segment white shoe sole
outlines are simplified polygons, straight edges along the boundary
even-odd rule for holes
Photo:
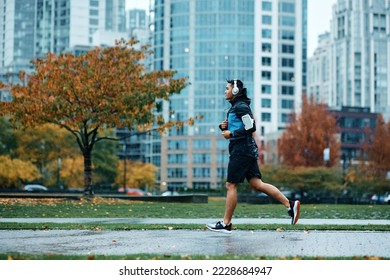
[[[229,231],[225,229],[215,229],[210,227],[206,225],[207,229],[214,232],[218,232],[226,234],[231,234],[231,231]]]
[[[300,201],[295,201],[294,203],[293,212],[294,210],[294,215],[292,223],[294,225],[298,222],[300,214]]]

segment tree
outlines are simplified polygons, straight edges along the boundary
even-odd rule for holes
[[[157,167],[150,163],[143,163],[139,161],[135,161],[127,160],[126,165],[126,176],[124,176],[124,162],[122,159],[119,163],[118,169],[119,171],[115,181],[120,186],[124,187],[124,178],[126,178],[126,188],[141,188],[146,186],[154,188],[156,181],[156,177]]]
[[[390,184],[386,174],[390,171],[390,144],[389,140],[390,134],[390,122],[386,123],[382,115],[380,113],[377,118],[377,122],[375,130],[373,134],[367,133],[369,136],[368,141],[363,148],[367,156],[367,161],[360,160],[359,171],[354,173],[354,180],[350,185],[365,192],[368,192],[381,194],[390,191]]]
[[[99,141],[95,146],[93,154],[93,164],[94,180],[96,188],[109,188],[111,189],[115,187],[115,179],[118,173],[118,154],[117,156],[118,148],[118,143],[114,141]],[[107,130],[105,134],[106,137],[114,137],[115,131],[113,130]]]
[[[61,183],[62,183],[69,189],[78,189],[82,187],[84,179],[82,170],[83,166],[83,159],[81,155],[77,155],[73,157],[67,157],[62,160],[61,171]]]
[[[326,166],[330,167],[338,164],[340,143],[337,141],[336,134],[338,129],[335,118],[328,113],[324,104],[319,104],[314,102],[313,98],[309,99],[304,95],[301,113],[300,116],[293,112],[291,117],[291,121],[287,126],[286,130],[284,131],[278,144],[278,150],[283,162],[289,166],[304,166],[311,167]],[[329,159],[326,163],[324,160],[324,149],[329,148],[330,154]]]
[[[0,156],[0,188],[8,188],[12,187],[15,188],[19,188],[23,182],[30,182],[37,179],[41,176],[38,170],[31,162],[25,161],[18,159],[12,159],[8,156]]]
[[[301,166],[295,167],[266,165],[262,167],[262,174],[263,172],[266,180],[272,182],[282,189],[286,189],[298,193],[303,197],[307,195],[309,196],[304,199],[313,198],[313,196],[321,196],[334,197],[336,201],[340,196],[342,192],[347,187],[342,185],[342,175],[337,168],[327,168],[322,166],[316,167],[307,167]]]
[[[15,133],[10,124],[8,119],[4,117],[0,117],[0,155],[12,155],[15,150],[16,146],[16,137]],[[2,103],[1,100],[0,103]]]
[[[52,175],[47,169],[48,165],[57,166],[58,158],[71,157],[78,153],[78,147],[74,142],[72,136],[68,131],[53,124],[46,123],[48,124],[38,125],[33,128],[18,129],[14,130],[17,137],[17,146],[15,150],[15,156],[23,160],[32,162],[40,171],[43,177],[43,181],[49,180]]]
[[[58,55],[48,53],[46,57],[33,60],[35,71],[30,76],[20,73],[21,83],[9,86],[14,100],[5,107],[10,116],[10,120],[16,125],[29,127],[44,123],[53,123],[70,131],[76,140],[84,159],[84,187],[86,195],[93,195],[92,176],[92,153],[95,143],[104,140],[118,140],[100,135],[105,128],[127,128],[131,130],[145,131],[155,129],[161,132],[174,126],[181,126],[186,123],[191,125],[196,118],[191,118],[184,122],[173,121],[162,115],[155,112],[156,100],[168,100],[172,94],[179,93],[187,85],[186,78],[173,78],[176,72],[168,70],[146,72],[145,66],[140,63],[149,53],[147,47],[143,46],[138,51],[133,46],[138,42],[133,39],[127,42],[122,39],[113,47],[107,48],[95,48],[79,56],[67,53]]]
[[[375,176],[379,176],[385,178],[386,173],[390,170],[390,122],[386,123],[383,118],[383,117],[380,113],[377,118],[377,124],[373,135],[369,141],[364,147],[367,152],[369,167],[373,172]]]

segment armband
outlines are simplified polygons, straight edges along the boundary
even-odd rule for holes
[[[249,116],[251,115],[247,114],[243,116],[241,117],[243,118],[241,118],[245,128],[245,130],[249,130],[253,128],[253,126],[254,120]]]

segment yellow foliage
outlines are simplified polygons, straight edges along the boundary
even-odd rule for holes
[[[20,187],[22,182],[26,182],[33,181],[41,177],[41,175],[37,168],[30,162],[17,159],[12,159],[8,156],[0,156],[0,187]]]
[[[80,188],[84,186],[84,161],[82,155],[71,158],[64,158],[62,161],[61,174],[60,172],[61,178],[61,179],[68,188]]]
[[[150,188],[154,187],[156,180],[156,175],[157,167],[150,163],[143,163],[138,161],[134,161],[126,160],[126,188],[140,188],[146,185]],[[124,162],[122,159],[118,164],[118,171],[119,169],[118,175],[115,180],[118,185],[123,186],[124,178]]]

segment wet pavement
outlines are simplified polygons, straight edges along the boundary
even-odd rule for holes
[[[206,219],[200,218],[196,219],[174,218],[176,219],[162,218],[0,218],[0,222],[35,223],[97,223],[95,222],[108,224],[117,223],[142,224],[206,224],[214,221],[208,218]],[[353,219],[299,219],[299,224],[306,225],[380,225],[389,225],[389,232],[390,230],[390,220],[378,219],[365,220]],[[233,225],[246,224],[287,224],[290,222],[290,218],[286,219],[279,218],[281,219],[274,218],[270,219],[264,218],[237,218],[233,219]]]
[[[308,231],[304,230],[290,231],[249,231],[237,229],[230,234],[217,233],[206,230],[170,230],[170,226],[165,230],[131,230],[127,231],[77,230],[44,230],[40,231],[26,230],[0,230],[0,253],[58,254],[87,255],[124,255],[145,253],[152,254],[181,255],[179,256],[194,255],[219,256],[223,255],[286,256],[337,257],[368,256],[376,256],[390,259],[390,220],[332,220],[300,219],[299,224],[376,224],[389,225],[389,231]],[[9,219],[1,218],[0,222],[34,222],[89,223],[96,222],[105,223],[184,224],[188,223],[203,224],[210,222],[210,219],[53,219]],[[287,224],[286,219],[234,219],[235,225],[257,223]]]

